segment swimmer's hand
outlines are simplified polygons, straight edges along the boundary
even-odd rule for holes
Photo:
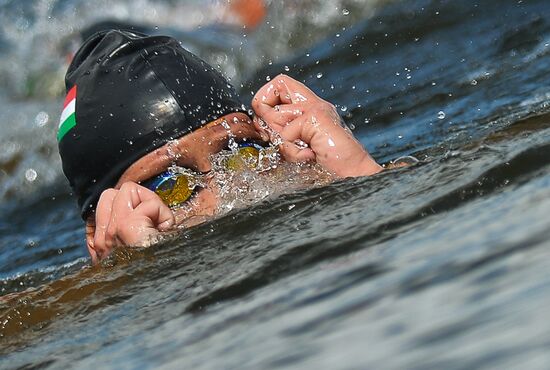
[[[349,177],[370,175],[380,172],[383,168],[375,162],[362,145],[344,125],[334,106],[319,97],[303,84],[285,75],[279,75],[265,85],[257,92],[252,101],[252,106],[256,114],[255,125],[260,130],[265,129],[264,122],[268,127],[267,131],[272,142],[280,142],[279,149],[285,160],[292,162],[305,162],[312,161],[318,163],[327,170],[340,177]],[[307,147],[296,145],[301,142],[306,143]]]
[[[109,255],[114,248],[124,246],[148,246],[151,240],[162,231],[166,231],[174,226],[175,220],[173,213],[154,192],[134,182],[126,182],[118,189],[107,189],[101,195],[94,215],[90,216],[86,224],[86,238],[88,250],[94,264]]]

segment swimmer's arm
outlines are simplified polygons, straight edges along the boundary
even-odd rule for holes
[[[298,162],[312,161],[320,164],[327,170],[339,177],[352,177],[373,175],[384,169],[374,160],[363,146],[343,124],[334,106],[319,97],[303,84],[285,75],[279,75],[261,88],[253,98],[252,105],[257,116],[255,123],[258,129],[267,131],[271,136],[271,142],[279,142],[280,151],[287,161]],[[297,140],[307,144],[308,148],[301,148],[296,145]]]

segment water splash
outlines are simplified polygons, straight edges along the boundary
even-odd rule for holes
[[[234,153],[230,151],[223,151],[211,156],[212,168],[210,186],[214,186],[219,199],[217,212],[221,215],[233,210],[245,207],[267,198],[313,186],[320,186],[330,183],[333,179],[332,175],[318,165],[303,163],[282,162],[276,146],[270,146],[260,151],[257,167],[241,166],[236,169],[227,170],[226,162]]]
[[[169,141],[166,145],[167,149],[167,154],[171,162],[175,163],[176,162],[180,159],[182,154],[180,152],[177,148],[179,140],[171,140],[173,141]]]
[[[260,128],[265,131],[269,134],[271,143],[275,146],[283,145],[284,141],[278,132],[274,130],[264,121],[261,118],[257,117],[257,121]]]

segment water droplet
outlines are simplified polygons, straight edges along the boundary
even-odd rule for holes
[[[347,106],[343,105],[340,107],[340,109],[342,112],[346,112],[348,110]]]
[[[290,72],[290,67],[286,65],[284,66],[284,70],[288,72],[289,70]]]
[[[351,130],[355,130],[356,126],[352,123],[351,124],[350,122],[349,127]]]
[[[266,81],[270,81],[271,79],[271,77],[270,76],[266,76]]]
[[[442,120],[445,119],[446,115],[445,112],[441,111],[439,111],[437,115],[438,119]]]
[[[309,147],[309,145],[305,142],[301,140],[295,140],[294,143],[299,149],[305,149]]]
[[[472,85],[474,86],[478,84],[478,81],[475,79],[474,78],[471,82],[471,86]]]
[[[26,180],[30,182],[34,182],[35,181],[37,177],[37,172],[33,169],[31,168],[26,170],[25,175]]]
[[[320,73],[317,73],[316,77],[319,79],[323,77],[323,73],[319,72]]]
[[[344,8],[342,11],[342,13],[345,17],[346,16],[350,14],[350,11],[349,10]]]
[[[49,116],[46,112],[42,111],[40,112],[39,112],[35,118],[35,123],[38,127],[42,127],[46,125],[47,124],[49,120]]]

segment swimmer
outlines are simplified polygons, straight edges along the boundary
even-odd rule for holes
[[[183,48],[175,39],[164,36],[149,36],[132,31],[111,30],[97,33],[87,40],[78,51],[68,69],[65,79],[67,94],[57,136],[63,169],[78,200],[82,216],[86,223],[86,243],[94,264],[105,258],[117,247],[148,246],[160,236],[182,226],[189,227],[216,215],[221,196],[210,183],[213,166],[211,156],[233,145],[231,156],[253,166],[272,141],[278,148],[283,161],[315,163],[338,178],[373,175],[383,170],[343,124],[333,105],[323,100],[301,83],[285,75],[279,75],[260,89],[252,99],[253,114],[240,101],[233,88],[218,71]]]

